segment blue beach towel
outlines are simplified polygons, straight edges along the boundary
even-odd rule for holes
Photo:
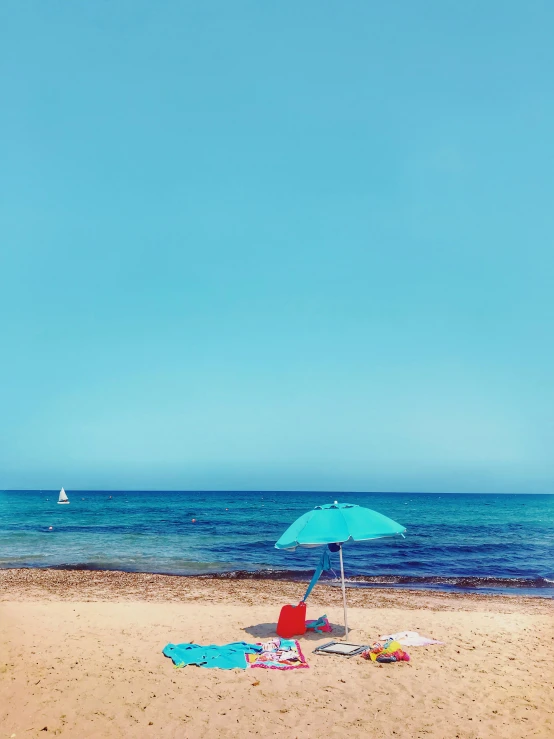
[[[246,669],[247,665],[246,654],[256,654],[262,651],[262,646],[243,642],[236,642],[224,645],[213,645],[203,646],[191,643],[175,644],[168,643],[163,650],[164,655],[172,659],[176,667],[183,667],[189,665],[195,665],[207,668],[232,669],[237,668]]]

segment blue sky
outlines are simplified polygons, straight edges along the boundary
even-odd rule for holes
[[[0,141],[0,487],[395,490],[475,492],[554,492],[554,246],[554,48],[551,42],[554,8],[551,2],[235,2],[22,2],[0,6]]]

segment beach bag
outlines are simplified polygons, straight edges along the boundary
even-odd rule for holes
[[[326,615],[324,615],[319,618],[315,620],[310,620],[306,621],[306,630],[317,633],[328,633],[332,632],[332,628],[330,624]]]
[[[292,637],[305,634],[306,630],[306,603],[300,602],[297,606],[287,605],[283,606],[280,613],[276,631],[281,638],[288,639]]]

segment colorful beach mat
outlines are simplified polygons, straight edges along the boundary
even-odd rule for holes
[[[296,640],[288,639],[281,639],[277,638],[268,642],[252,644],[244,642],[237,642],[224,645],[213,645],[203,646],[192,643],[174,644],[168,644],[163,650],[163,654],[172,659],[176,667],[180,668],[189,665],[194,665],[206,668],[228,669],[257,667],[285,670],[309,667]]]
[[[298,641],[291,639],[281,639],[277,638],[265,643],[261,644],[261,651],[254,653],[245,654],[248,667],[284,670],[289,670],[309,667],[300,648]]]

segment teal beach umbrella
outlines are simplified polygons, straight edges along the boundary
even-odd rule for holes
[[[339,550],[344,611],[345,635],[348,636],[347,611],[342,548],[343,544],[352,541],[362,541],[398,535],[403,536],[406,528],[391,519],[373,510],[353,504],[341,504],[335,501],[335,503],[316,507],[299,518],[287,529],[275,544],[275,548],[293,551],[298,547],[309,548],[335,544]]]

